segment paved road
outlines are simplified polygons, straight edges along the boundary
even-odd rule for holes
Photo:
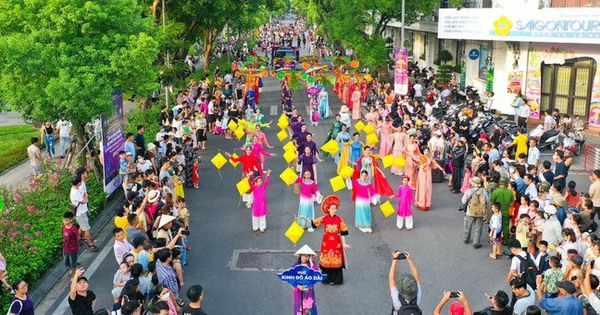
[[[312,234],[306,233],[295,247],[283,235],[292,221],[298,205],[298,197],[277,176],[285,167],[281,147],[275,136],[278,128],[274,126],[265,132],[279,157],[267,158],[266,167],[273,170],[273,181],[267,192],[269,211],[267,232],[263,234],[251,232],[251,211],[242,206],[238,208],[239,198],[234,184],[239,180],[240,169],[227,165],[221,171],[223,180],[209,161],[219,148],[232,151],[241,146],[241,142],[211,137],[200,168],[201,190],[186,190],[186,197],[191,214],[191,232],[190,241],[193,248],[188,254],[189,266],[185,267],[185,289],[194,284],[201,284],[205,289],[204,309],[210,314],[290,314],[292,307],[291,287],[277,279],[275,271],[233,271],[230,266],[235,251],[252,249],[294,251],[305,243],[318,251],[322,232],[321,228]],[[397,249],[411,253],[419,269],[423,283],[423,314],[431,314],[444,290],[464,290],[474,309],[481,309],[488,304],[482,293],[510,289],[503,282],[510,263],[504,259],[493,261],[489,259],[490,245],[477,250],[462,243],[462,213],[457,211],[460,196],[450,194],[445,183],[434,184],[434,196],[431,211],[414,211],[415,229],[410,232],[396,230],[394,216],[385,219],[377,207],[373,208],[374,234],[363,234],[354,227],[354,211],[348,190],[338,192],[342,202],[340,214],[351,228],[347,241],[353,247],[347,251],[349,269],[345,271],[345,283],[341,286],[317,285],[316,291],[320,314],[389,314],[390,302],[387,280],[391,252]],[[113,303],[110,294],[112,276],[118,268],[111,250],[110,225],[95,238],[106,247],[96,255],[85,254],[93,259],[85,259],[84,266],[94,272],[90,276],[91,289],[97,294],[99,307],[108,307]],[[48,314],[70,314],[66,301],[66,282],[64,278],[36,311]],[[271,118],[276,119],[280,113],[278,89],[270,87],[279,85],[275,78],[267,78],[261,100],[263,108],[277,105],[277,111]],[[319,186],[323,196],[333,192],[327,180],[335,175],[335,164],[329,159],[318,165]],[[316,135],[316,142],[323,143],[331,123],[331,119],[311,129]],[[295,105],[303,110],[307,97],[299,90],[294,95]],[[588,190],[587,176],[579,174],[569,178],[575,179],[583,190]],[[333,112],[338,112],[340,101],[330,92],[330,100]],[[397,187],[400,179],[389,176],[392,186]],[[400,262],[399,270],[409,272],[407,264]],[[290,254],[289,265],[295,259]]]

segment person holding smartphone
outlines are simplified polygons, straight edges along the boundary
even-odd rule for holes
[[[449,291],[445,291],[440,301],[434,310],[434,315],[440,315],[442,310],[447,302],[451,299],[458,299],[458,301],[454,301],[450,304],[449,313],[451,315],[471,315],[472,311],[469,303],[466,297],[462,291],[457,291],[453,292]]]
[[[406,312],[411,311],[415,314],[421,314],[420,306],[422,293],[420,277],[417,268],[408,252],[396,251],[392,254],[393,258],[389,273],[389,284],[393,305],[392,314],[397,314],[401,311]],[[399,260],[406,260],[412,273],[410,274],[402,274],[396,283],[396,265]]]

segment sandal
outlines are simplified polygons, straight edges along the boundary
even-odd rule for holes
[[[488,256],[491,258],[495,260],[497,259],[497,256],[492,253]]]
[[[87,244],[87,246],[91,251],[96,252],[98,251],[98,248],[94,245],[96,244]]]

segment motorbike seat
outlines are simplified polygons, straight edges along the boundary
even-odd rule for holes
[[[557,135],[561,131],[554,129],[553,130],[549,130],[543,133],[540,137],[539,142],[542,143],[543,143],[548,139]]]

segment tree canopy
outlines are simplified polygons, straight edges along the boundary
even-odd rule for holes
[[[393,20],[401,21],[401,12],[402,0],[379,0],[375,1],[353,0],[293,0],[292,5],[299,14],[308,16],[310,20],[319,25],[326,33],[329,39],[348,48],[353,48],[355,53],[362,62],[367,65],[377,67],[385,66],[388,62],[389,56],[388,51],[383,33],[388,23]],[[440,4],[440,0],[405,0],[405,24],[409,25],[432,13],[436,6]],[[462,4],[463,0],[453,0],[451,4],[456,5]]]
[[[154,64],[158,53],[159,43],[154,39],[156,28],[150,19],[142,17],[142,7],[134,0],[2,0],[0,4],[0,98],[6,101],[13,110],[18,110],[26,117],[38,120],[53,120],[63,113],[76,125],[81,126],[103,113],[109,113],[113,110],[111,94],[115,88],[145,95],[157,89],[158,70]]]

